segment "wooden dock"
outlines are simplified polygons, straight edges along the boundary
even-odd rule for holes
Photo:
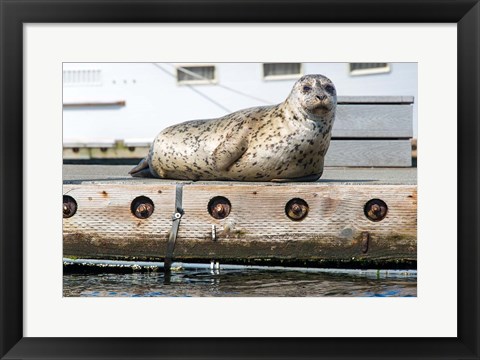
[[[64,165],[63,205],[63,252],[65,257],[76,258],[161,261],[165,258],[168,240],[180,195],[183,212],[173,253],[174,261],[256,264],[279,264],[288,266],[412,268],[416,266],[417,242],[417,192],[415,168],[327,168],[321,180],[311,183],[289,183],[197,182],[131,178],[127,175],[129,166]]]
[[[64,256],[69,257],[101,259],[162,261],[166,257],[168,237],[175,222],[172,218],[177,206],[183,208],[173,253],[175,261],[238,263],[325,267],[416,267],[417,205],[416,168],[412,168],[412,136],[413,96],[368,97],[340,97],[330,147],[325,160],[327,168],[320,182],[306,183],[186,182],[131,178],[127,174],[131,166],[64,165]],[[147,155],[150,142],[139,139],[101,139],[88,142],[64,141],[64,160],[130,161]]]

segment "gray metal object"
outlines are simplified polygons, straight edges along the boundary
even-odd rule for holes
[[[183,188],[183,184],[177,184],[176,189],[175,212],[172,217],[172,227],[169,236],[166,253],[165,259],[165,263],[164,267],[166,272],[169,272],[171,267],[175,245],[176,239],[177,237],[181,219],[185,211],[182,208]]]
[[[365,269],[342,269],[320,268],[296,267],[268,266],[243,265],[223,264],[213,261],[213,267],[219,270],[238,271],[249,271],[253,270],[266,271],[292,271],[310,273],[321,273],[344,274],[377,278],[417,278],[417,270],[395,270]],[[111,267],[130,268],[134,270],[146,269],[159,269],[164,268],[165,262],[125,261],[102,260],[92,259],[77,259],[63,258],[63,262],[66,266],[71,265],[94,266],[107,268]],[[212,270],[212,262],[208,263],[191,263],[173,262],[170,267],[176,271],[187,270]]]

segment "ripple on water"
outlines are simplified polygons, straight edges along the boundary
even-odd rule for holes
[[[100,274],[65,274],[63,278],[63,296],[68,297],[208,297],[307,297],[326,296],[349,297],[417,297],[417,285],[416,276],[394,277],[374,277],[361,274],[326,273],[290,271],[248,270],[197,271],[193,270],[183,270],[172,273],[169,284],[165,284],[164,273]]]

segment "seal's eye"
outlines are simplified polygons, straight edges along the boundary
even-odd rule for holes
[[[335,92],[335,88],[331,85],[327,85],[326,84],[325,89],[328,93],[333,94]]]
[[[303,91],[307,92],[312,90],[313,89],[309,86],[305,85],[304,87],[303,85]]]

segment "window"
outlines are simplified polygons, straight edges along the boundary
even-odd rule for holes
[[[216,83],[216,70],[215,66],[205,65],[189,65],[187,66],[177,66],[177,80],[179,84],[212,84]]]
[[[350,63],[350,75],[365,75],[385,73],[390,72],[390,65],[387,63]]]
[[[264,63],[263,66],[264,79],[269,80],[289,79],[301,77],[302,73],[302,68],[301,63]]]
[[[101,70],[93,69],[80,69],[78,70],[63,70],[63,84],[66,86],[97,86],[102,85],[102,77]]]

